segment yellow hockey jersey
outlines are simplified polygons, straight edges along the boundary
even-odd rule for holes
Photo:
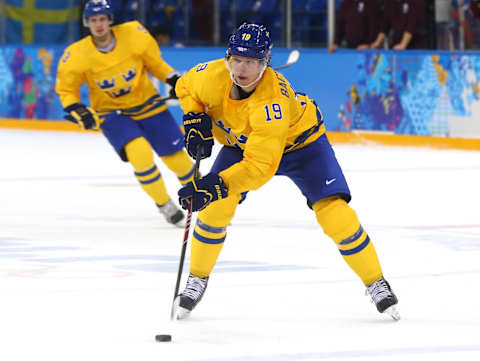
[[[93,109],[100,112],[139,107],[136,119],[141,119],[152,115],[166,109],[167,105],[163,103],[149,104],[145,108],[141,106],[154,97],[158,97],[158,93],[148,76],[147,72],[164,82],[169,74],[173,72],[173,68],[162,59],[160,50],[155,40],[139,22],[133,21],[111,27],[117,42],[114,49],[107,53],[100,52],[95,46],[90,35],[67,47],[59,62],[57,75],[56,90],[64,107],[81,101],[79,91],[82,83],[86,83],[89,89],[90,103]]]
[[[206,112],[213,119],[213,135],[221,144],[244,149],[244,159],[220,173],[230,192],[238,193],[259,188],[275,175],[284,152],[298,149],[312,142],[325,132],[322,115],[315,103],[305,95],[296,93],[286,79],[279,73],[268,66],[254,92],[245,100],[231,100],[230,93],[233,83],[224,60],[220,59],[200,64],[190,70],[177,81],[176,93],[179,98],[183,112]]]

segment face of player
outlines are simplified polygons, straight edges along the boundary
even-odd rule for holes
[[[110,32],[110,26],[112,22],[109,17],[105,14],[101,14],[99,15],[95,15],[87,18],[87,23],[91,33],[94,38],[107,38]]]
[[[253,90],[255,87],[257,82],[256,81],[264,67],[264,63],[259,59],[243,57],[239,56],[231,56],[231,68],[236,82],[247,92]]]

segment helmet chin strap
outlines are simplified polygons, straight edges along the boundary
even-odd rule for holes
[[[264,71],[265,71],[268,64],[265,62],[262,69],[256,79],[250,83],[246,85],[240,85],[236,80],[234,76],[233,71],[230,66],[228,59],[225,59],[226,63],[226,65],[230,73],[230,76],[234,84],[242,88],[247,88],[255,84],[260,80],[263,75]]]

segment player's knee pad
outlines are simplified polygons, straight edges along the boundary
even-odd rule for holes
[[[147,169],[151,168],[154,163],[153,152],[152,148],[146,139],[142,137],[137,137],[129,142],[125,147],[125,151],[128,160],[136,171],[143,171]]]
[[[315,212],[318,221],[326,235],[333,239],[335,243],[339,245],[343,242],[356,234],[361,228],[358,218],[354,210],[341,198],[337,196],[333,196],[316,202],[312,207]]]

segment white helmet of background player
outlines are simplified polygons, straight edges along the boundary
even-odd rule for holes
[[[90,0],[85,6],[83,12],[83,24],[86,28],[88,25],[88,21],[87,21],[89,17],[102,14],[106,14],[112,22],[114,17],[112,7],[108,0]]]
[[[256,83],[262,76],[270,60],[271,55],[272,43],[269,31],[262,25],[244,23],[233,32],[229,39],[228,48],[226,54],[226,61],[232,81],[238,86],[242,86],[235,80],[229,61],[232,55],[257,59],[263,62],[263,67],[258,76],[253,82],[243,87],[248,87]]]

